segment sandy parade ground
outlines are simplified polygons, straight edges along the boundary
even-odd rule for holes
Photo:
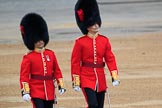
[[[119,78],[121,82],[118,87],[113,87],[111,83],[111,78],[107,67],[105,67],[108,88],[105,99],[105,108],[109,108],[108,97],[108,92],[110,96],[111,108],[162,108],[162,18],[161,12],[162,8],[162,0],[98,0],[101,12],[102,20],[102,26],[101,33],[109,37],[114,53],[115,54],[119,72]],[[19,77],[20,65],[23,55],[28,52],[27,48],[24,45],[20,36],[19,25],[21,19],[24,14],[30,12],[38,12],[44,17],[48,25],[50,36],[50,41],[46,48],[54,50],[56,54],[58,62],[63,74],[66,89],[66,93],[60,96],[57,89],[56,92],[58,103],[55,108],[86,108],[86,103],[84,98],[82,92],[75,92],[72,88],[70,65],[71,53],[74,43],[74,39],[81,34],[78,27],[76,27],[74,12],[74,6],[77,0],[70,0],[68,3],[67,0],[36,0],[32,1],[28,0],[0,0],[0,50],[0,108],[32,108],[31,102],[25,102],[22,100],[21,91],[19,85]]]
[[[148,33],[150,34],[139,35],[124,37],[109,37],[112,44],[112,48],[115,54],[119,71],[119,77],[122,83],[117,87],[113,87],[111,84],[111,79],[108,71],[106,66],[106,72],[107,82],[109,86],[108,92],[109,92],[111,100],[111,107],[114,108],[162,108],[162,48],[162,33]],[[31,108],[32,106],[30,102],[27,103],[23,101],[21,95],[21,91],[19,87],[19,71],[21,60],[23,55],[27,50],[22,43],[18,42],[19,43],[4,44],[0,44],[0,74],[1,72],[0,79],[0,108]],[[71,85],[70,68],[70,60],[71,52],[74,42],[75,41],[50,41],[47,47],[55,51],[60,67],[63,73],[65,84],[67,91],[64,95],[59,95],[57,89],[56,91],[58,99],[58,103],[55,108],[85,108],[86,104],[81,91],[78,93],[73,90]],[[109,108],[108,99],[107,100],[108,95],[106,94],[105,104],[105,108]]]

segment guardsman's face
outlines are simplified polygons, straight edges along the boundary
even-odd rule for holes
[[[45,44],[43,40],[41,40],[39,41],[34,44],[35,48],[42,49],[43,48]]]
[[[88,31],[91,32],[98,32],[99,30],[99,26],[96,22],[95,24],[89,27],[88,26]]]

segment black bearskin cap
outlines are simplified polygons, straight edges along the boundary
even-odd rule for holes
[[[101,26],[101,19],[98,5],[96,0],[78,0],[75,6],[75,16],[77,24],[83,34],[87,34],[88,32],[87,28],[95,24],[96,23],[100,24],[99,25],[100,28]]]
[[[35,13],[29,13],[25,15],[22,19],[20,23],[20,29],[21,33],[24,43],[29,50],[34,50],[34,43],[38,42],[39,40],[43,40],[45,44],[45,46],[46,46],[49,40],[48,28],[46,22],[43,18],[43,17]]]

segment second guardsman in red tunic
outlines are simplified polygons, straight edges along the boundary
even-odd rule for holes
[[[105,75],[104,68],[105,64],[107,65],[109,70],[112,77],[112,84],[115,86],[119,85],[120,82],[118,78],[118,71],[116,63],[115,57],[112,51],[110,42],[108,38],[98,33],[99,32],[99,28],[101,25],[101,20],[99,12],[99,9],[96,0],[78,0],[78,1],[75,6],[75,10],[76,20],[78,25],[84,36],[80,37],[81,38],[76,39],[73,49],[71,59],[71,72],[74,90],[79,91],[80,91],[80,86],[82,90],[89,108],[103,108],[104,106],[105,92],[107,88]]]
[[[33,104],[33,108],[53,108],[53,104],[55,99],[55,87],[54,82],[56,79],[58,86],[60,95],[61,94],[62,94],[66,91],[64,87],[63,78],[62,74],[57,61],[54,51],[45,48],[49,40],[48,30],[47,25],[44,19],[39,15],[35,13],[30,13],[26,15],[25,15],[21,21],[20,26],[22,36],[24,43],[29,50],[30,50],[30,52],[24,55],[22,60],[20,72],[20,87],[22,91],[22,94],[23,100],[27,101],[31,100]]]

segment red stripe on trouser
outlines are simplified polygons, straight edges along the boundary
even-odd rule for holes
[[[85,98],[86,102],[87,103],[86,108],[88,108],[88,101],[84,88],[82,88],[82,91]]]

